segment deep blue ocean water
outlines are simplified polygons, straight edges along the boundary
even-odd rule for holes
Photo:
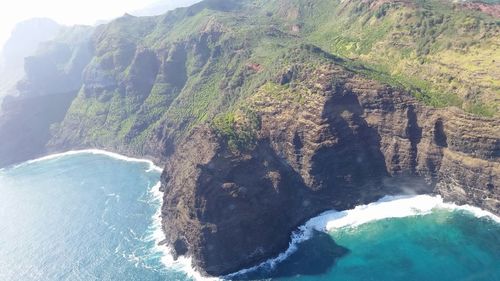
[[[0,170],[0,281],[119,280],[193,280],[183,271],[166,266],[162,261],[163,254],[156,245],[155,235],[158,231],[157,213],[162,202],[153,193],[161,172],[151,169],[148,163],[129,162],[105,156],[86,153],[59,157]],[[232,278],[238,280],[422,280],[500,280],[500,224],[489,218],[478,218],[464,211],[436,210],[429,214],[373,221],[354,227],[342,227],[325,232],[315,232],[312,238],[298,245],[298,250],[273,269],[264,267]]]

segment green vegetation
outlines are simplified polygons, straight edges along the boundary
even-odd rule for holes
[[[425,0],[417,1],[415,5],[402,3],[387,3],[377,6],[375,1],[365,2],[356,1],[340,2],[324,0],[309,6],[310,11],[304,12],[302,17],[297,20],[304,23],[304,35],[313,43],[331,53],[355,60],[380,73],[384,72],[388,76],[395,76],[400,83],[411,88],[418,87],[423,94],[416,95],[429,104],[441,106],[454,105],[460,106],[468,102],[476,104],[488,104],[498,99],[500,67],[491,58],[500,57],[499,20],[476,11],[468,10],[457,4],[441,1]],[[468,94],[472,87],[479,87],[479,94],[472,97]],[[498,104],[494,104],[495,112],[499,111]],[[466,111],[470,108],[462,106]]]
[[[228,145],[231,150],[236,153],[239,151],[243,151],[251,149],[256,145],[256,133],[260,125],[260,120],[257,114],[250,109],[246,108],[247,109],[240,110],[236,112],[229,112],[218,115],[212,122],[212,126],[215,131],[220,137],[225,138]]]
[[[264,85],[278,99],[292,98],[294,102],[302,103],[304,93],[288,95],[289,85],[274,83],[281,71],[295,64],[306,65],[312,69],[327,62],[340,65],[352,72],[410,92],[419,100],[435,107],[458,106],[472,113],[487,116],[499,116],[498,96],[500,92],[500,60],[494,61],[500,54],[500,20],[450,2],[435,0],[420,0],[413,3],[368,1],[310,0],[207,0],[192,7],[179,9],[158,17],[139,18],[126,16],[97,28],[92,37],[95,48],[94,57],[84,73],[84,87],[71,107],[65,120],[58,128],[60,133],[75,138],[86,136],[84,142],[94,144],[131,145],[141,151],[150,139],[176,139],[189,133],[192,128],[201,123],[211,124],[232,148],[250,147],[254,140],[253,133],[257,123],[249,110],[243,110],[245,101]],[[301,89],[300,85],[293,85],[294,89]]]

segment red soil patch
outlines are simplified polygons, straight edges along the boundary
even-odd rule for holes
[[[500,18],[500,4],[489,4],[477,2],[466,2],[461,5],[467,9],[468,9],[480,11],[484,13],[492,16],[496,18]]]

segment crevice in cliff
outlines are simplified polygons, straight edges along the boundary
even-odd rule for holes
[[[338,142],[328,145],[324,145],[318,149],[312,158],[312,166],[311,173],[315,179],[315,186],[312,188],[335,188],[346,187],[355,188],[375,179],[379,179],[388,175],[385,165],[385,159],[380,147],[381,143],[381,139],[376,129],[369,126],[363,117],[363,109],[356,95],[349,90],[342,87],[337,87],[336,93],[325,103],[323,111],[323,117],[327,120],[332,137]]]
[[[411,146],[410,157],[410,168],[412,174],[416,174],[416,169],[418,164],[417,160],[418,150],[418,145],[422,138],[422,128],[419,127],[417,114],[413,105],[409,105],[407,109],[407,122],[408,122],[406,130],[406,134],[410,141]]]
[[[441,147],[448,147],[447,138],[447,137],[444,131],[444,128],[442,119],[438,119],[435,123],[434,128],[434,141],[436,144],[437,145]]]

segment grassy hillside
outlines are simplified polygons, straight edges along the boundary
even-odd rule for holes
[[[377,71],[388,74],[405,86],[420,89],[419,98],[429,104],[436,106],[456,105],[474,113],[491,116],[499,112],[500,90],[500,61],[494,58],[500,58],[500,20],[479,12],[470,10],[448,1],[423,0],[417,1],[343,1],[322,0],[314,1],[286,1],[281,6],[292,6],[274,12],[287,20],[283,23],[296,31],[299,36],[331,53],[356,60],[364,63]]]
[[[55,140],[70,145],[79,144],[120,147],[126,145],[141,153],[153,153],[159,147],[179,138],[199,123],[217,123],[223,128],[229,121],[236,105],[276,77],[276,73],[290,65],[290,52],[300,46],[326,52],[334,62],[364,76],[406,89],[422,101],[433,106],[458,106],[473,113],[488,116],[498,115],[500,102],[500,62],[494,59],[500,57],[500,21],[488,15],[448,2],[429,0],[415,2],[311,0],[250,0],[242,1],[220,0],[207,0],[188,8],[178,9],[163,16],[142,18],[126,16],[97,28],[92,39],[94,57],[83,73],[83,84],[64,121],[55,128]],[[293,59],[306,62],[308,58],[299,51]]]

